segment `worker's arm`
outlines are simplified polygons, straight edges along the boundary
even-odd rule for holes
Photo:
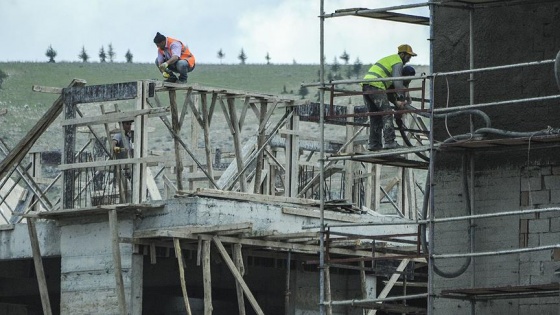
[[[168,60],[167,61],[168,64],[171,65],[177,62],[180,58],[182,51],[182,46],[181,42],[177,41],[176,41],[172,43],[169,48],[171,52],[172,57]]]

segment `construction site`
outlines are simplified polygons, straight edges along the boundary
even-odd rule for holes
[[[324,55],[324,26],[332,19],[378,19],[430,28],[430,70],[411,77],[412,106],[396,112],[402,116],[397,125],[399,148],[367,151],[370,113],[365,106],[359,80],[325,81],[324,60],[320,60],[322,81],[306,85],[320,90],[320,102],[240,90],[147,80],[92,86],[77,78],[66,87],[33,86],[34,93],[58,94],[58,99],[13,149],[0,140],[0,314],[19,315],[134,314],[286,314],[304,315],[319,314],[560,314],[560,2],[548,0],[442,0],[379,8],[344,8],[326,13],[320,0],[320,56]],[[110,142],[126,121],[133,121],[133,146],[126,157],[115,159]],[[33,146],[56,119],[61,119],[60,130],[63,146],[60,156]],[[170,146],[157,152],[148,148],[151,141],[167,142]],[[420,16],[409,12],[420,7],[429,8],[429,16]]]

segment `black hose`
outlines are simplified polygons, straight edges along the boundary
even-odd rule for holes
[[[471,262],[471,257],[467,257],[467,258],[460,268],[455,271],[450,272],[448,271],[443,271],[434,264],[433,267],[434,272],[438,275],[445,278],[455,278],[463,274],[468,268]],[[468,187],[467,174],[467,159],[463,158],[462,166],[463,176],[463,187],[466,213],[469,215],[471,211],[470,194]],[[428,172],[426,180],[426,184],[423,204],[422,211],[422,215],[425,220],[428,216],[428,209],[430,190],[429,184],[430,182],[430,173]],[[430,253],[427,247],[426,230],[426,225],[421,225],[421,242],[424,253]],[[472,248],[472,243],[470,240],[472,236],[470,224],[468,230],[469,252]],[[433,151],[432,158],[435,164],[435,159],[436,151]],[[458,138],[456,137],[447,140],[455,140]]]
[[[557,84],[559,89],[560,89],[560,50],[557,55],[555,60],[555,64],[554,71]]]

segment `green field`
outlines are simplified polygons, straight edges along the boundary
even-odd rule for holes
[[[0,63],[0,70],[7,75],[0,88],[0,111],[7,109],[7,114],[0,116],[1,136],[11,147],[16,144],[52,104],[59,95],[42,93],[32,91],[32,86],[36,85],[52,87],[67,87],[73,78],[85,79],[88,85],[94,85],[134,81],[146,79],[163,79],[154,64],[115,63],[30,63]],[[301,83],[319,82],[319,65],[286,64],[282,65],[250,64],[245,65],[229,64],[225,65],[213,64],[199,64],[189,76],[189,83],[205,86],[248,91],[253,92],[279,95],[287,93],[290,98],[301,98],[299,91]],[[310,89],[306,98],[313,101],[317,100],[316,89]],[[351,65],[340,65],[339,73],[346,79],[344,74]],[[333,72],[326,66],[326,77]],[[367,71],[368,65],[364,65],[362,72]]]

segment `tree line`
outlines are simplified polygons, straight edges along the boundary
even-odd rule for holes
[[[104,46],[100,48],[98,56],[101,63],[103,63],[108,61],[113,63],[116,53],[113,48],[112,44],[110,42],[106,52]],[[57,51],[50,44],[45,54],[49,59],[48,62],[51,63],[56,63],[55,58],[57,55]],[[77,57],[83,62],[89,62],[90,56],[87,52],[84,45]],[[133,55],[129,49],[124,56],[127,63],[133,63]]]

